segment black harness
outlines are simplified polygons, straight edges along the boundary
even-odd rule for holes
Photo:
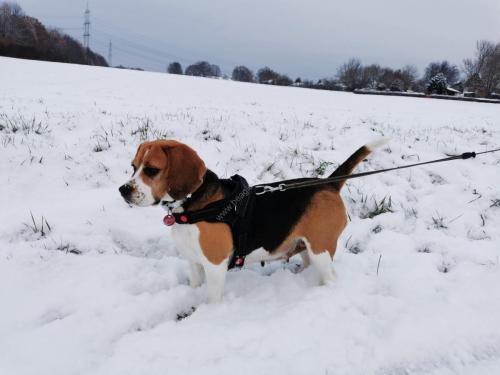
[[[202,209],[172,214],[177,224],[193,224],[202,221],[214,223],[224,223],[230,226],[234,244],[234,251],[228,265],[229,269],[236,267],[241,268],[244,264],[245,257],[255,249],[249,249],[247,240],[248,234],[249,221],[251,217],[255,201],[255,192],[253,187],[249,187],[248,182],[241,175],[235,175],[228,179],[220,179],[221,183],[224,189],[229,192],[224,199],[209,204]]]

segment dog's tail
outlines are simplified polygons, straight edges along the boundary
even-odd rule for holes
[[[334,171],[329,177],[343,176],[351,174],[355,167],[363,160],[373,151],[377,148],[389,142],[387,138],[383,138],[367,144],[366,144],[360,148],[356,151]],[[334,182],[332,184],[339,192],[345,183],[345,179],[340,181]]]

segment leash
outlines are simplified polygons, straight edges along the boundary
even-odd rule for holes
[[[460,155],[456,155],[445,158],[428,161],[378,170],[347,175],[337,176],[321,179],[314,179],[293,183],[289,183],[290,180],[285,180],[281,181],[275,186],[265,184],[261,184],[253,186],[254,191],[256,195],[260,195],[277,191],[282,192],[288,190],[303,188],[327,184],[339,181],[351,179],[397,170],[409,168],[422,165],[444,162],[458,159],[463,160],[476,157],[478,155],[500,151],[500,148],[481,152],[466,152]]]

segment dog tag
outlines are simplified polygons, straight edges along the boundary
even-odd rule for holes
[[[170,214],[167,214],[163,219],[163,221],[166,226],[170,226],[174,225],[176,221],[174,216]]]

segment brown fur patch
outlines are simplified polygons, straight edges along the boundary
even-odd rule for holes
[[[313,254],[318,254],[328,250],[332,258],[335,253],[338,239],[347,223],[347,217],[345,207],[339,193],[334,190],[323,190],[316,193],[313,197],[310,205],[290,234],[276,252],[289,252],[291,247],[296,246],[296,242],[298,238],[304,238],[310,243]]]
[[[204,163],[194,150],[188,146],[179,142],[171,140],[158,140],[141,144],[134,159],[133,164],[138,169],[140,166],[156,168],[160,170],[158,174],[152,178],[142,173],[140,177],[144,183],[151,187],[154,199],[160,200],[167,192],[173,199],[181,199],[193,192],[202,184],[203,178],[206,171],[206,167]]]
[[[213,264],[217,265],[221,263],[230,256],[233,250],[233,242],[231,230],[229,226],[223,223],[216,223],[198,222],[196,224],[200,232],[199,242],[202,250],[206,258]]]
[[[196,210],[204,208],[207,205],[216,201],[224,199],[224,195],[222,189],[223,188],[218,188],[216,192],[208,197],[203,197],[200,199],[194,202],[189,206],[189,210]]]
[[[371,153],[371,150],[365,146],[362,146],[356,151],[345,161],[332,173],[329,177],[348,175],[353,171],[355,167]],[[340,180],[332,184],[336,189],[340,191],[344,184],[345,184],[346,180]]]

